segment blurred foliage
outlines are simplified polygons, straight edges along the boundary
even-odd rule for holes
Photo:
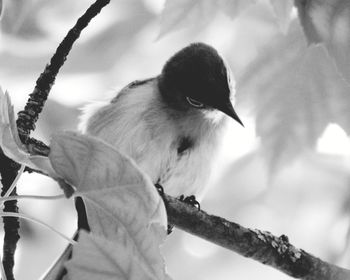
[[[314,149],[319,138],[329,123],[339,123],[349,134],[350,104],[349,85],[340,77],[323,46],[308,46],[298,23],[294,22],[286,36],[281,35],[274,39],[272,44],[247,68],[245,73],[240,77],[238,86],[239,100],[252,106],[255,113],[257,135],[261,137],[262,148],[272,169],[280,168],[284,166],[307,149]]]
[[[350,82],[350,58],[348,49],[350,44],[350,2],[346,0],[326,0],[320,1],[314,0],[312,1],[296,0],[296,5],[299,11],[300,19],[305,34],[309,43],[323,43],[329,52],[330,55],[334,60],[340,72],[348,82]]]
[[[203,41],[212,45],[224,55],[237,77],[237,110],[247,126],[244,130],[230,124],[230,134],[226,141],[223,161],[216,165],[217,177],[202,204],[202,208],[246,225],[289,235],[292,242],[318,256],[344,266],[349,266],[349,217],[349,155],[344,153],[330,155],[317,153],[317,145],[330,123],[337,123],[349,134],[349,106],[350,57],[349,53],[350,7],[348,0],[251,0],[247,1],[239,0],[120,0],[114,1],[95,18],[81,36],[58,77],[48,102],[39,121],[34,136],[47,140],[55,130],[74,129],[78,121],[79,107],[88,101],[107,97],[105,93],[113,86],[122,87],[133,79],[145,78],[159,73],[164,61],[176,51],[191,42]],[[22,109],[28,94],[34,86],[34,82],[65,34],[92,1],[48,0],[3,0],[0,41],[0,85],[10,91],[18,109]],[[276,271],[244,259],[222,249],[175,231],[166,243],[164,252],[170,274],[176,279],[273,279],[291,279]],[[59,248],[48,250],[43,241],[48,241],[51,236],[38,234],[21,239],[22,251],[17,272],[18,279],[37,279],[50,259],[46,256],[58,254]],[[63,207],[58,204],[49,210],[47,205],[35,214],[50,212],[49,220],[60,229],[70,223],[59,215]],[[21,190],[25,193],[43,183],[34,176],[28,176]],[[23,212],[42,206],[23,202]],[[331,142],[329,146],[337,146],[339,142]],[[45,247],[43,255],[38,245]],[[41,257],[41,265],[35,265]]]
[[[185,0],[179,1],[166,1],[161,19],[161,26],[159,36],[160,39],[164,35],[182,28],[186,28],[196,26],[197,30],[203,29],[213,21],[217,12],[223,12],[231,18],[234,19],[240,12],[256,2],[256,0],[220,0],[216,1],[208,0],[197,0],[193,1]]]
[[[293,6],[293,1],[291,0],[282,1],[276,0],[270,0],[270,2],[273,8],[273,10],[277,19],[278,24],[282,32],[285,33],[287,32],[292,18],[291,17]]]

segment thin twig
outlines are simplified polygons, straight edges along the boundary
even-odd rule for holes
[[[25,165],[21,165],[21,166],[16,176],[16,177],[12,183],[10,187],[6,192],[3,197],[5,198],[10,196],[12,192],[16,187],[18,181],[21,176],[22,175],[25,168]]]
[[[30,199],[47,200],[53,200],[66,198],[67,197],[63,194],[61,195],[48,196],[34,195],[20,195],[5,197],[0,198],[0,203],[6,201],[16,200],[21,199]]]

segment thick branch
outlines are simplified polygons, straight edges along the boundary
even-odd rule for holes
[[[300,249],[298,249],[289,243],[288,238],[284,235],[277,237],[268,232],[264,232],[245,228],[238,224],[228,221],[221,217],[210,215],[193,207],[189,206],[170,196],[164,194],[164,199],[167,210],[169,222],[184,230],[185,231],[205,239],[218,245],[226,248],[246,257],[256,260],[264,264],[269,265],[295,278],[307,280],[350,280],[350,271],[328,263],[317,258]]]

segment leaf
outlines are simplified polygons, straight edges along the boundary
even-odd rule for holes
[[[6,156],[19,163],[44,172],[55,178],[56,174],[52,168],[50,162],[47,157],[41,156],[33,156],[28,153],[26,147],[20,140],[18,134],[15,118],[13,106],[11,103],[10,97],[8,93],[4,93],[0,86],[0,146]]]
[[[213,1],[215,6],[217,4],[221,11],[231,18],[231,19],[235,19],[239,14],[250,6],[256,3],[256,0],[221,0],[217,1]]]
[[[270,4],[272,5],[274,13],[276,17],[277,22],[280,29],[284,34],[287,33],[290,24],[292,19],[291,15],[293,7],[293,1],[291,0],[286,0],[282,1],[278,0],[270,0]]]
[[[350,2],[347,0],[327,0],[321,1],[315,0],[303,1],[299,0],[295,2],[298,8],[300,20],[302,24],[304,32],[310,44],[322,42],[326,47],[330,55],[333,59],[337,67],[346,80],[350,85],[350,57],[349,53],[350,43]]]
[[[179,30],[185,27],[194,27],[198,30],[200,30],[207,26],[215,17],[216,13],[220,11],[226,14],[232,19],[236,18],[237,15],[257,0],[180,0],[175,1],[171,0],[167,0],[161,15],[160,32],[159,31],[158,39],[171,32]]]
[[[177,1],[167,0],[161,15],[160,30],[158,37],[158,39],[162,37],[166,34],[175,31],[179,30],[185,27],[191,27],[196,26],[196,28],[201,29],[211,22],[214,13],[218,10],[213,4],[213,0],[179,0]]]
[[[83,195],[87,210],[89,224],[93,233],[105,237],[117,243],[122,243],[130,251],[132,255],[146,271],[156,279],[163,279],[163,269],[164,263],[159,251],[159,246],[164,240],[166,235],[165,231],[165,227],[161,228],[156,224],[149,226],[150,220],[154,219],[151,215],[166,208],[159,202],[155,209],[152,207],[154,203],[137,190],[141,185],[127,185],[122,188],[118,188],[89,192]],[[148,207],[152,209],[154,213],[149,213]]]
[[[255,110],[257,135],[261,138],[262,148],[272,170],[280,168],[308,149],[314,149],[317,140],[330,122],[338,123],[350,134],[350,88],[338,73],[335,67],[323,46],[315,45],[308,47],[304,39],[300,26],[293,23],[287,36],[278,36],[274,41],[274,45],[262,52],[260,56],[238,80],[238,101],[248,104]]]
[[[310,7],[311,1],[309,1],[295,0],[295,6],[297,7],[298,11],[298,15],[305,35],[309,44],[318,43],[322,41],[319,33],[316,29],[313,23],[311,16],[308,11]]]
[[[74,246],[75,248],[72,259],[68,262],[66,264],[69,279],[102,279],[106,280],[111,279],[129,280],[148,279],[155,279],[144,271],[142,267],[138,265],[133,256],[123,244],[112,242],[100,237],[89,234],[85,232],[82,232],[78,244]],[[162,279],[170,279],[166,277]]]
[[[156,222],[165,226],[167,225],[165,209],[161,198],[150,180],[136,165],[132,159],[127,156],[120,153],[108,144],[97,138],[72,132],[66,132],[52,136],[51,149],[49,156],[53,167],[60,176],[64,178],[78,189],[77,195],[93,197],[97,190],[103,195],[103,191],[115,192],[119,196],[118,192],[123,192],[127,195],[134,196],[138,196],[143,200],[134,205],[130,205],[131,202],[126,202],[132,207],[133,211],[138,212],[137,208],[148,207],[143,209],[139,215],[148,215],[147,222]],[[119,202],[124,204],[124,201]],[[144,204],[139,203],[144,202]]]
[[[51,151],[49,157],[53,166],[57,173],[70,183],[77,187],[77,195],[83,197],[87,210],[88,219],[92,234],[106,239],[125,248],[146,274],[153,279],[164,279],[165,273],[163,259],[159,251],[159,246],[164,240],[166,233],[165,229],[167,224],[165,207],[161,198],[149,178],[139,170],[135,163],[128,157],[119,153],[111,146],[96,138],[71,132],[54,135],[51,144]]]

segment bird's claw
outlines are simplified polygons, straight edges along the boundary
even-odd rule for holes
[[[167,227],[167,234],[169,235],[173,232],[174,226],[173,224],[168,224]]]
[[[196,209],[200,210],[200,203],[197,201],[195,196],[193,195],[188,196],[186,197],[183,195],[182,194],[179,198],[179,200],[188,204],[192,206],[198,208]]]
[[[164,189],[160,184],[156,183],[155,186],[160,196],[163,196],[164,194]]]

